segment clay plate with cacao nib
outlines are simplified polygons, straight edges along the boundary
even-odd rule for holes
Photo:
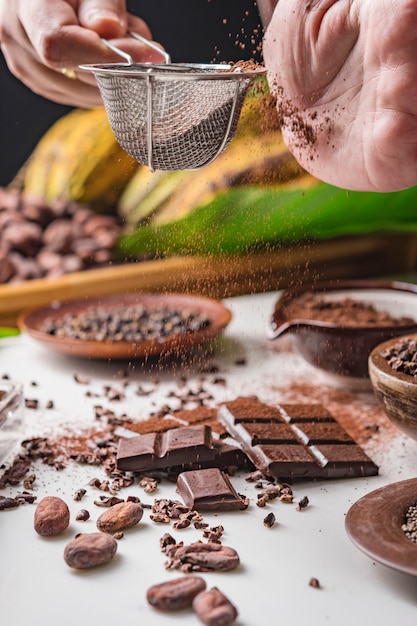
[[[368,556],[376,561],[392,568],[412,575],[417,576],[417,543],[408,538],[402,528],[408,508],[416,504],[417,496],[417,479],[413,478],[382,487],[364,496],[351,506],[347,513],[345,520],[345,526],[348,536],[357,547]]]
[[[396,336],[417,332],[417,286],[408,283],[384,281],[343,280],[332,282],[319,282],[315,284],[284,290],[275,305],[270,324],[268,335],[270,339],[276,339],[286,334],[290,334],[298,351],[309,363],[332,377],[362,381],[369,383],[368,357],[373,348],[382,342]]]
[[[230,310],[218,300],[191,294],[167,293],[129,293],[125,294],[72,300],[22,312],[18,319],[19,328],[49,348],[73,356],[98,359],[142,359],[150,357],[174,357],[200,348],[218,336],[230,322],[232,316]],[[163,310],[177,314],[192,315],[194,326],[180,332],[172,332],[173,319],[168,320],[165,327],[155,328],[149,338],[132,339],[124,334],[117,336],[110,334],[110,338],[87,337],[89,339],[65,335],[62,330],[66,320],[87,315],[90,319],[95,316],[90,312],[100,310],[105,315],[122,314],[139,306],[149,315],[158,314]],[[52,334],[51,329],[62,334]]]

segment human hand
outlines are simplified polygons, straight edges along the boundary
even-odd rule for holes
[[[346,189],[386,192],[417,186],[417,36],[414,26],[417,22],[417,0],[316,0],[279,0],[265,36],[263,50],[270,88],[278,97],[278,110],[282,118],[283,137],[291,151],[303,167],[321,180]]]
[[[2,50],[10,71],[34,92],[59,103],[88,108],[101,105],[102,101],[93,75],[87,72],[76,72],[76,80],[67,77],[62,70],[77,70],[78,65],[85,63],[99,63],[122,62],[121,58],[102,43],[102,37],[111,40],[114,45],[128,53],[137,61],[161,60],[160,55],[128,35],[129,29],[151,40],[151,32],[144,21],[127,13],[124,0],[29,0],[0,0],[0,40]]]

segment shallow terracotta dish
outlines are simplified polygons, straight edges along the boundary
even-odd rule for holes
[[[74,356],[102,359],[141,359],[150,357],[173,356],[186,353],[202,346],[219,335],[231,320],[231,311],[219,301],[201,296],[172,293],[130,293],[126,294],[73,300],[22,312],[18,319],[19,328],[49,348]],[[141,304],[148,310],[158,310],[165,307],[178,311],[195,311],[204,314],[210,323],[203,329],[176,335],[172,334],[160,340],[145,340],[136,343],[122,340],[88,341],[51,335],[43,330],[46,321],[50,319],[56,321],[62,319],[66,314],[78,315],[93,306],[99,306],[110,310]]]
[[[373,389],[378,401],[392,423],[412,438],[417,440],[417,378],[394,370],[382,355],[383,351],[398,343],[399,339],[395,338],[380,344],[373,349],[369,356],[369,373]],[[417,334],[401,337],[401,341],[413,340],[417,342]]]
[[[412,575],[417,576],[417,544],[407,537],[401,528],[405,520],[405,515],[408,508],[415,505],[417,501],[417,479],[412,478],[380,488],[364,496],[351,506],[347,513],[345,520],[345,529],[352,542],[363,552],[372,559],[392,568]]]
[[[368,356],[374,347],[389,338],[417,331],[417,286],[407,283],[383,281],[354,281],[323,282],[285,290],[275,304],[268,335],[272,340],[290,333],[298,351],[309,363],[332,376],[368,380],[369,385]],[[414,324],[386,326],[346,326],[318,320],[305,318],[301,315],[294,318],[287,312],[296,298],[307,293],[317,294],[329,301],[350,298],[372,305],[375,309],[386,312],[395,317],[408,316],[416,321]]]

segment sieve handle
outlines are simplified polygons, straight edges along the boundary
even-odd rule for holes
[[[168,53],[155,43],[136,33],[132,31],[129,31],[129,35],[161,54],[164,58],[165,63],[169,64],[171,61],[170,55]],[[134,61],[131,55],[120,49],[106,39],[102,39],[103,44],[120,56],[126,60],[129,65],[133,65]]]

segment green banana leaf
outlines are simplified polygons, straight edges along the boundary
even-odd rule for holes
[[[126,255],[215,254],[242,254],[252,250],[261,250],[275,245],[352,235],[387,232],[417,232],[417,187],[395,193],[350,192],[320,182],[315,186],[304,189],[292,189],[241,187],[232,189],[217,196],[208,204],[197,208],[181,220],[157,226],[150,223],[140,226],[133,232],[123,237],[119,242],[120,250]]]
[[[12,327],[0,327],[0,339],[14,336],[18,336],[20,334],[20,330],[18,328]]]

